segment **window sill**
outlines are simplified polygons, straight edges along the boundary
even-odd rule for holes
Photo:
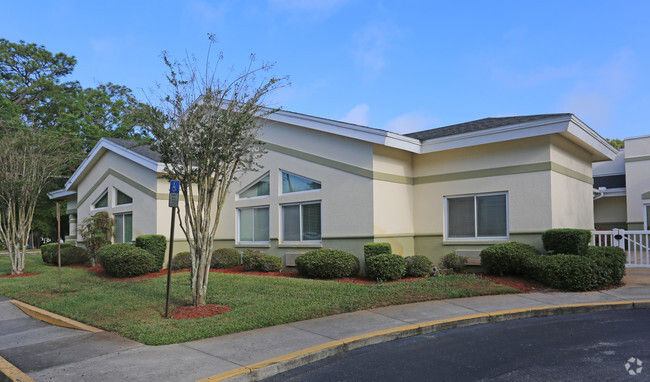
[[[480,240],[443,240],[442,246],[453,245],[467,245],[469,246],[474,245],[478,246],[498,244],[510,241],[509,237],[503,239]]]
[[[270,243],[240,243],[235,245],[235,248],[269,248],[271,247]]]
[[[322,243],[286,243],[278,245],[279,248],[321,248],[323,247]]]

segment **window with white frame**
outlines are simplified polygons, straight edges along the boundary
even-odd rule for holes
[[[133,199],[129,196],[117,189],[115,189],[115,205],[118,206],[131,204],[133,203]]]
[[[262,207],[258,207],[242,208],[238,209],[239,242],[254,243],[269,243],[269,206],[264,206]]]
[[[320,202],[311,202],[282,205],[282,238],[283,242],[321,242],[321,203]]]
[[[282,178],[282,193],[284,194],[289,193],[319,190],[321,189],[321,183],[315,180],[284,171],[281,172]]]
[[[129,213],[117,214],[114,215],[115,223],[115,243],[131,243],[133,236],[132,214],[130,211]]]
[[[445,197],[446,223],[446,238],[451,239],[508,238],[508,220],[507,193],[492,193],[490,194],[479,194],[475,195],[451,196]]]
[[[108,206],[108,190],[105,190],[99,198],[92,204],[92,208],[94,209],[98,209],[107,208]]]
[[[270,193],[270,177],[268,173],[266,174],[238,193],[239,199],[248,198],[264,196],[268,196]]]

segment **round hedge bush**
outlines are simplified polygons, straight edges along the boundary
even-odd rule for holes
[[[433,264],[431,260],[424,256],[420,255],[413,256],[405,257],[406,271],[406,277],[423,277],[427,276],[431,273]]]
[[[359,260],[353,255],[347,252],[341,250],[325,249],[318,249],[309,251],[297,257],[295,261],[299,274],[312,278],[322,278],[326,279],[335,278],[349,277],[357,275],[359,271]]]
[[[266,256],[267,254],[261,251],[257,250],[245,250],[242,256],[242,264],[246,271],[253,271],[258,270],[258,264],[259,260],[262,256]]]
[[[178,252],[172,259],[171,269],[174,270],[179,270],[190,269],[191,267],[191,259],[190,252]]]
[[[42,245],[40,248],[42,259],[44,263],[54,265],[58,264],[58,243],[49,243],[51,244]],[[62,251],[66,248],[74,247],[72,243],[61,243],[61,249]]]
[[[403,278],[406,273],[406,263],[404,257],[394,254],[384,254],[375,255],[366,259],[366,276],[370,279],[378,281],[391,281]]]
[[[128,243],[122,243],[118,244],[113,244],[102,247],[98,252],[100,263],[108,275],[121,278],[138,276],[158,270],[157,266],[157,262],[154,256],[148,251]]]
[[[211,268],[218,269],[229,268],[241,265],[241,258],[240,253],[236,249],[230,248],[221,248],[213,251],[211,259]]]
[[[158,270],[162,269],[164,264],[165,254],[167,246],[167,238],[163,235],[143,235],[136,237],[135,244],[138,247],[146,250],[150,252],[155,257]]]
[[[440,266],[445,269],[451,269],[454,273],[458,273],[462,272],[465,268],[467,263],[467,258],[463,256],[458,255],[453,252],[447,254],[442,258],[440,262]]]
[[[490,246],[482,250],[480,255],[481,261],[481,265],[488,274],[500,276],[507,275],[524,275],[526,272],[526,258],[540,254],[533,246],[518,242],[509,242]]]
[[[268,255],[262,255],[257,259],[256,270],[262,272],[276,272],[282,270],[282,259],[276,256]]]

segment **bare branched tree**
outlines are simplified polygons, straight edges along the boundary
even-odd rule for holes
[[[69,164],[69,157],[64,149],[67,143],[48,134],[41,134],[27,127],[7,129],[1,133],[0,142],[0,238],[6,245],[9,252],[12,268],[12,274],[23,274],[25,265],[25,257],[29,232],[37,201],[39,196],[48,186],[52,177],[59,174]]]
[[[163,53],[163,59],[168,68],[169,91],[163,91],[161,110],[165,117],[163,122],[152,127],[151,132],[157,142],[153,146],[161,155],[170,179],[179,180],[184,202],[184,213],[178,212],[181,227],[190,245],[191,261],[191,284],[193,305],[205,305],[211,255],[221,212],[230,186],[239,174],[258,168],[257,161],[263,153],[263,149],[257,140],[260,119],[277,110],[264,106],[265,96],[270,92],[287,84],[288,78],[258,77],[272,68],[273,64],[263,63],[256,67],[255,57],[251,56],[248,67],[232,79],[233,71],[224,79],[217,79],[217,71],[224,55],[219,54],[216,64],[210,64],[210,49],[204,70],[200,67],[195,57],[189,56],[180,62],[172,60],[167,53]],[[215,42],[214,36],[210,36],[210,48]]]

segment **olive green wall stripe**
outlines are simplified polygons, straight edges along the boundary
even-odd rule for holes
[[[156,193],[156,194],[155,198],[158,200],[169,200],[169,193]],[[185,200],[183,195],[181,194],[179,194],[179,201],[183,201]]]
[[[293,149],[265,142],[263,146],[264,148],[291,156],[318,164],[333,168],[353,174],[368,178],[373,180],[373,171],[344,163]]]
[[[543,162],[541,163],[527,164],[485,169],[465,171],[452,173],[424,176],[415,178],[415,184],[431,183],[472,179],[479,178],[497,176],[510,175],[533,172],[546,171],[551,170],[551,162]]]
[[[312,162],[371,179],[403,184],[423,184],[440,182],[464,180],[487,177],[519,174],[544,171],[553,171],[590,184],[594,184],[592,178],[586,175],[553,162],[546,162],[517,165],[485,169],[433,175],[417,177],[410,177],[379,172],[374,171],[340,162],[292,149],[269,143],[265,143],[264,147],[274,151]]]
[[[646,161],[650,160],[650,156],[636,156],[638,157],[633,157],[625,158],[625,162],[633,162],[642,161]]]
[[[151,190],[127,177],[119,173],[112,169],[110,169],[105,172],[95,184],[91,187],[89,192],[80,199],[78,203],[78,206],[82,205],[90,195],[91,193],[95,191],[100,184],[110,175],[111,175],[135,188],[141,191],[147,195],[155,199],[156,195],[155,191]]]
[[[563,166],[556,163],[551,163],[551,167],[552,171],[556,172],[563,175],[567,176],[580,181],[593,185],[593,178],[574,170],[568,168]]]
[[[650,199],[650,191],[648,192],[647,192],[641,195],[642,199]]]

